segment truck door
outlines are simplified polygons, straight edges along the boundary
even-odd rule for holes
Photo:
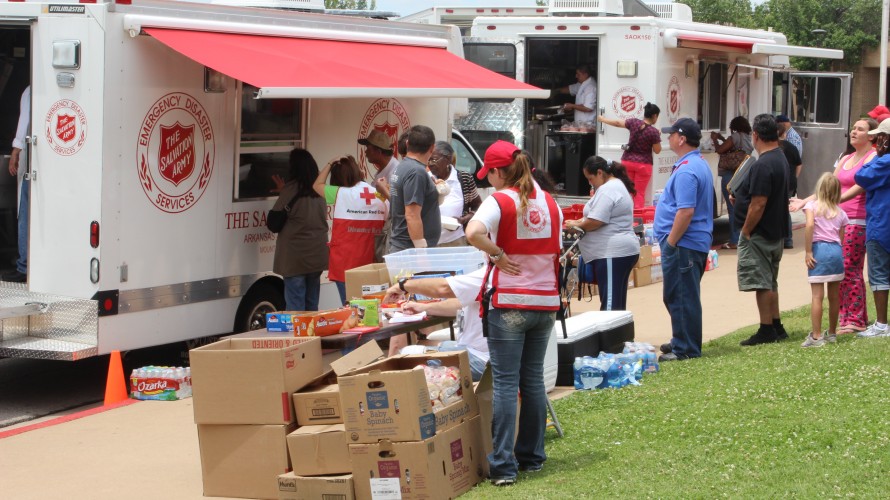
[[[58,16],[42,16],[32,29],[32,135],[30,181],[30,216],[28,272],[30,290],[89,299],[98,287],[100,267],[98,241],[95,248],[91,241],[91,222],[96,221],[101,227],[103,116],[103,35],[95,20],[82,15],[62,15]]]
[[[804,197],[812,193],[819,176],[830,169],[833,162],[844,150],[847,144],[850,125],[850,93],[851,73],[791,72],[781,79],[782,89],[781,93],[786,99],[775,108],[788,115],[803,141],[803,166],[798,182],[798,193]]]

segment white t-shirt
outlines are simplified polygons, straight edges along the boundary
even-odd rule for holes
[[[594,122],[596,119],[596,104],[597,100],[596,95],[597,84],[593,77],[590,77],[582,83],[577,83],[569,85],[569,92],[576,97],[575,104],[584,106],[594,111],[588,112],[577,110],[574,111],[574,120],[577,122]]]
[[[464,203],[463,194],[458,175],[457,169],[452,166],[450,176],[446,180],[446,184],[451,190],[439,207],[441,216],[445,216],[454,218],[458,218],[462,215]],[[454,230],[446,229],[443,224],[439,244],[449,243],[458,239],[464,236],[464,229],[460,226]]]
[[[581,239],[580,247],[582,256],[587,263],[596,259],[625,257],[640,254],[639,238],[633,231],[633,201],[622,181],[617,178],[613,178],[598,188],[594,195],[585,206],[583,212],[585,218],[597,220],[605,224],[597,229],[589,232]]]
[[[446,278],[447,283],[462,306],[455,321],[459,331],[458,344],[466,347],[469,352],[486,362],[490,358],[487,341],[483,336],[480,314],[480,304],[477,300],[487,269],[483,268],[466,275],[458,275]]]

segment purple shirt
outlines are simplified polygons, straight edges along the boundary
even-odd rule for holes
[[[647,124],[643,121],[635,118],[629,118],[625,120],[625,127],[630,131],[630,137],[627,145],[627,149],[622,155],[622,161],[628,161],[652,165],[653,161],[652,147],[661,142],[661,135],[657,128]]]

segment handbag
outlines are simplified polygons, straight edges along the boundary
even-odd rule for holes
[[[279,233],[284,227],[287,221],[290,212],[298,197],[299,196],[294,196],[292,200],[287,204],[283,210],[270,210],[267,215],[266,226],[272,233]]]
[[[742,149],[736,149],[735,150],[719,155],[718,166],[718,170],[733,172],[741,165],[747,155]]]
[[[735,194],[742,185],[746,183],[750,172],[750,168],[756,161],[752,156],[746,156],[737,169],[727,185],[727,189],[734,197]]]

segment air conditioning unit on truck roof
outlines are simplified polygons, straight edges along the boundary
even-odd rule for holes
[[[18,110],[23,89],[31,85],[31,137],[26,150],[31,179],[27,284],[0,283],[0,356],[74,360],[88,356],[264,327],[265,313],[284,307],[282,278],[271,272],[277,237],[265,228],[266,215],[277,199],[274,178],[287,175],[290,150],[306,148],[320,164],[345,154],[354,155],[370,175],[360,140],[376,129],[395,139],[414,124],[429,125],[439,138],[450,137],[453,112],[468,97],[543,97],[547,92],[489,72],[461,58],[462,49],[456,28],[349,17],[160,0],[120,0],[116,3],[0,2],[1,53],[6,77],[0,95],[2,110]],[[332,282],[322,285],[322,307],[336,307],[339,297]],[[0,249],[10,258],[16,243],[14,231],[0,231]],[[15,224],[15,203],[0,203],[0,224]],[[15,183],[0,183],[0,200],[16,200]],[[13,138],[15,120],[4,120],[0,135]]]

